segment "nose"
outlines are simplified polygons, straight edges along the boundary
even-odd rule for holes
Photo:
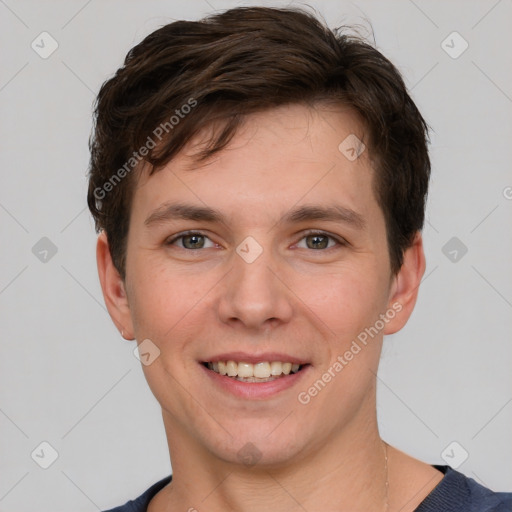
[[[233,256],[233,267],[222,282],[221,295],[218,307],[218,313],[221,321],[233,326],[242,325],[247,329],[254,331],[262,331],[290,321],[293,312],[292,303],[293,294],[287,286],[283,272],[279,271],[279,262],[272,258],[271,251],[264,250],[255,260],[250,262],[237,254]]]

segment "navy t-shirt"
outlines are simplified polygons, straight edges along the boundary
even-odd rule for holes
[[[415,512],[512,512],[512,492],[495,492],[483,486],[474,480],[448,466],[438,465],[432,466],[441,471],[445,476],[427,496],[415,510]],[[161,489],[171,481],[172,475],[157,482],[136,499],[128,502],[124,505],[103,512],[146,512],[150,501]]]

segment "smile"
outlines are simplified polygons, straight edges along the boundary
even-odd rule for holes
[[[253,364],[245,362],[238,362],[231,360],[221,361],[203,363],[208,369],[220,375],[229,377],[242,382],[266,382],[282,378],[290,374],[294,374],[300,371],[306,365],[301,365],[289,362],[271,361],[264,361]]]

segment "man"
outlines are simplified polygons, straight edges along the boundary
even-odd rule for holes
[[[413,103],[396,68],[374,48],[358,38],[332,31],[303,10],[240,7],[198,22],[174,22],[154,32],[130,51],[122,68],[102,86],[97,102],[95,130],[92,139],[88,202],[99,232],[97,255],[100,280],[109,314],[125,339],[137,339],[147,382],[162,408],[173,473],[116,511],[277,511],[506,511],[512,504],[512,493],[495,493],[449,467],[426,464],[385,443],[379,435],[376,413],[376,376],[384,335],[400,331],[412,313],[425,266],[421,232],[430,172],[427,125]]]

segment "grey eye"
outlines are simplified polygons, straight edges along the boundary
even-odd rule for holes
[[[205,247],[205,242],[210,239],[207,236],[200,233],[191,232],[189,233],[183,233],[166,242],[167,245],[178,245],[180,248],[192,250],[197,249],[201,249],[214,246],[213,242],[210,241],[210,245]],[[176,243],[181,240],[181,245]]]
[[[329,248],[336,244],[337,241],[331,236],[323,233],[311,233],[304,236],[301,240],[298,246],[304,248],[316,250],[320,250]],[[300,245],[302,240],[306,240],[305,247]],[[329,241],[335,242],[329,245]]]
[[[202,248],[204,245],[204,241],[205,237],[203,235],[193,234],[191,235],[185,235],[181,237],[182,241],[184,247],[188,249],[193,249]]]

